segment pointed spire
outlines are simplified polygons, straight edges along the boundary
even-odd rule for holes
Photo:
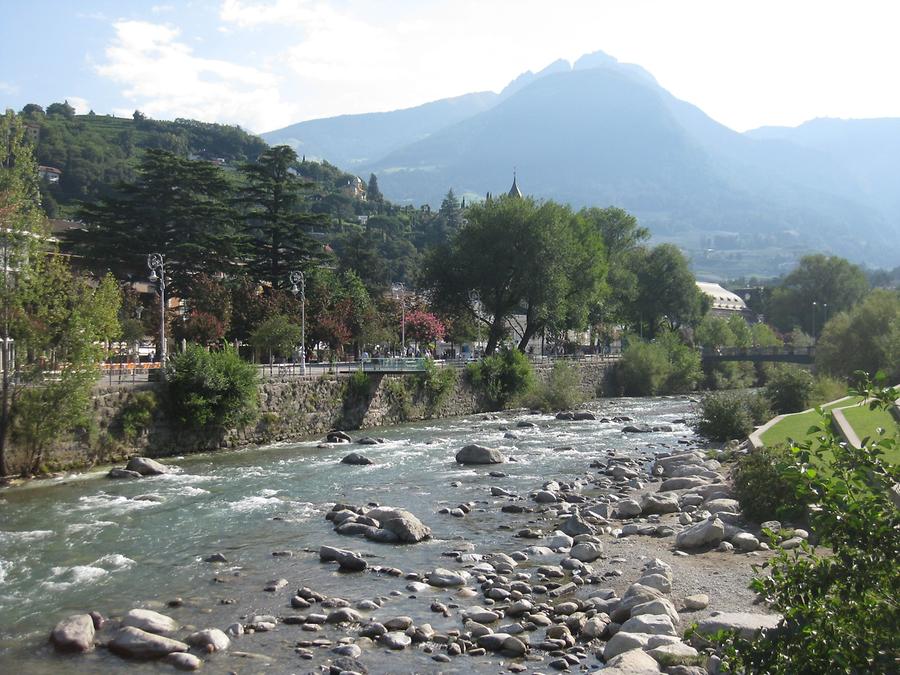
[[[516,169],[514,168],[514,172],[513,182],[511,187],[508,193],[508,196],[516,198],[520,198],[523,196],[517,184]]]

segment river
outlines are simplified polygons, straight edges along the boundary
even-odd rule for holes
[[[381,617],[408,615],[442,630],[460,626],[458,620],[428,613],[430,599],[449,595],[435,590],[427,601],[396,594],[408,582],[379,574],[343,575],[317,560],[318,545],[325,544],[371,553],[370,563],[423,572],[448,563],[441,553],[471,542],[477,550],[515,550],[523,546],[503,524],[525,524],[498,510],[502,500],[490,497],[491,484],[525,496],[549,479],[569,480],[590,471],[589,462],[612,448],[622,454],[668,449],[695,436],[682,420],[692,412],[692,403],[685,398],[607,399],[584,406],[602,416],[628,416],[643,424],[672,424],[673,431],[635,435],[622,434],[622,423],[556,421],[552,416],[502,412],[493,420],[480,415],[356,432],[385,438],[378,446],[345,445],[318,449],[315,441],[170,458],[174,473],[133,481],[111,481],[100,471],[42,481],[0,492],[0,671],[17,673],[172,672],[171,665],[126,662],[100,648],[85,656],[56,656],[46,641],[52,626],[67,615],[95,610],[112,617],[138,606],[158,609],[188,626],[222,628],[251,614],[290,614],[285,591],[303,585],[353,602],[382,595],[391,599],[377,614]],[[413,546],[384,545],[336,535],[324,515],[336,501],[363,504],[371,502],[406,508],[433,529],[433,539]],[[227,652],[215,655],[208,672],[310,672],[329,655],[326,650],[314,661],[300,661],[293,651],[294,642],[311,636],[285,624],[275,631],[241,637],[231,648],[266,657],[242,659]],[[508,476],[492,479],[485,468],[462,467],[453,461],[458,448],[473,442],[500,448],[514,460],[498,467]],[[372,672],[432,672],[439,666],[415,649],[382,658],[377,649],[360,657]],[[488,657],[441,668],[443,672],[497,671],[497,665]],[[472,501],[476,505],[465,519],[437,514],[438,509]],[[338,463],[351,450],[363,453],[376,463],[363,467]],[[276,594],[261,591],[268,580],[282,577],[290,579],[290,588]],[[212,565],[202,560],[216,551],[227,556],[227,564]],[[521,419],[538,423],[537,428],[515,428]],[[166,608],[165,602],[182,597],[182,607]],[[292,557],[272,555],[277,551],[292,551]],[[339,637],[325,631],[311,637]],[[505,438],[505,426],[518,438]]]

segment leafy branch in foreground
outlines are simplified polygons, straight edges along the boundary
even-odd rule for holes
[[[794,460],[783,470],[803,500],[810,503],[810,523],[821,544],[832,550],[824,553],[807,545],[790,552],[783,551],[769,563],[754,567],[759,573],[769,567],[770,575],[757,577],[750,586],[773,608],[784,616],[778,627],[752,642],[732,636],[722,641],[725,668],[730,672],[769,673],[824,673],[897,672],[900,649],[900,577],[897,573],[897,561],[900,557],[900,470],[882,458],[895,448],[898,439],[882,436],[864,439],[861,449],[840,443],[827,421],[809,429],[811,439],[790,448]],[[863,395],[873,409],[893,406],[900,390],[883,387],[883,378],[873,383],[866,377],[856,393]]]

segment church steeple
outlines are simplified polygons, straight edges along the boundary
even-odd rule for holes
[[[513,182],[508,194],[509,197],[521,198],[523,196],[517,184],[516,171],[514,168],[514,173]]]

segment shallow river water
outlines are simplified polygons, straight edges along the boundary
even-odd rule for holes
[[[481,415],[356,432],[381,437],[387,442],[376,446],[343,445],[321,450],[314,441],[169,459],[175,473],[133,481],[108,481],[102,471],[0,490],[0,673],[175,672],[166,664],[126,662],[100,648],[84,656],[56,657],[46,640],[53,625],[69,614],[97,610],[109,618],[138,606],[157,609],[188,626],[222,628],[251,614],[289,615],[289,590],[304,586],[355,602],[404,590],[407,580],[371,573],[345,575],[318,561],[317,548],[324,544],[370,553],[369,563],[422,572],[438,566],[459,567],[440,554],[470,541],[477,551],[515,551],[527,544],[499,525],[525,526],[526,518],[513,519],[498,508],[505,500],[490,497],[491,484],[525,496],[550,479],[569,479],[590,472],[589,462],[611,448],[622,454],[668,449],[694,435],[682,421],[693,409],[686,398],[608,399],[585,406],[603,416],[626,415],[641,423],[673,425],[673,432],[623,435],[621,423],[565,422],[546,416],[506,413],[488,421]],[[384,545],[336,534],[323,516],[336,501],[358,504],[373,502],[406,508],[432,528],[433,539],[413,546]],[[247,652],[257,656],[214,655],[206,665],[206,672],[312,672],[329,656],[327,648],[314,661],[300,661],[292,647],[298,640],[325,637],[337,640],[347,632],[300,633],[298,626],[280,625],[275,631],[244,636],[233,643],[231,652]],[[416,649],[389,655],[375,648],[359,657],[372,672],[498,672],[498,658],[456,660],[451,664],[438,664]],[[407,591],[370,615],[383,619],[404,614],[431,623],[438,631],[461,627],[458,617],[444,618],[428,611],[431,600],[450,600],[447,590],[434,589],[411,599]],[[457,449],[472,442],[501,448],[513,460],[499,467],[508,477],[490,478],[486,467],[462,467],[453,461]],[[476,501],[474,510],[464,519],[437,514],[438,508]],[[376,463],[366,467],[342,465],[338,461],[351,450],[363,453]],[[291,585],[276,594],[262,592],[267,580],[284,577]],[[213,566],[202,559],[218,551],[230,562]],[[539,423],[537,428],[514,428],[520,419]],[[185,605],[172,609],[164,604],[177,596]],[[273,551],[293,551],[293,557],[272,556]],[[505,425],[519,438],[503,438]]]

